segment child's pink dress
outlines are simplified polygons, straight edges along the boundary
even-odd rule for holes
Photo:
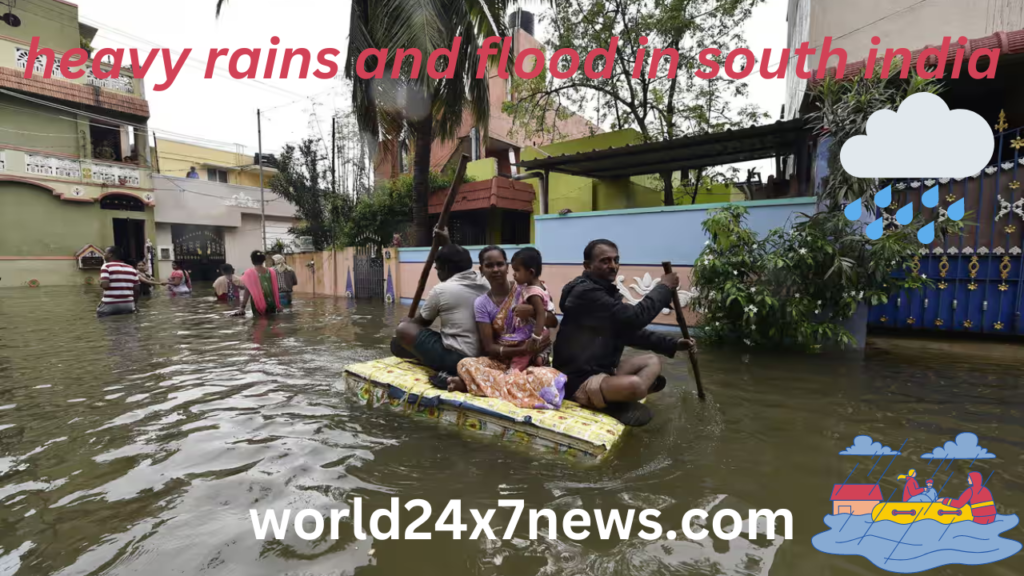
[[[549,313],[553,313],[553,308],[550,296],[546,290],[539,286],[524,286],[522,290],[522,303],[528,303],[529,296],[537,296],[542,299],[545,309]],[[512,358],[510,362],[510,368],[522,371],[529,367],[536,355],[525,355]],[[527,338],[532,336],[535,325],[535,320],[523,321],[517,318],[516,321],[517,327],[524,328],[523,332],[529,332]],[[543,334],[548,334],[548,329],[544,327]]]

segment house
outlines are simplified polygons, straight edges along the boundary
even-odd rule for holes
[[[76,254],[92,253],[84,247],[119,245],[130,260],[148,259],[147,243],[155,237],[154,203],[147,123],[150,113],[142,81],[134,79],[130,67],[120,69],[118,78],[107,78],[111,65],[89,60],[73,70],[86,72],[77,79],[66,78],[59,67],[66,53],[92,40],[98,30],[79,22],[76,5],[56,0],[23,0],[8,8],[20,21],[20,25],[0,24],[0,167],[0,286],[33,285],[72,285],[95,281],[97,261],[90,257],[76,258]],[[31,52],[32,37],[40,37],[37,54]],[[25,78],[26,67],[32,70],[32,78]]]
[[[200,145],[176,139],[157,137],[155,141],[156,163],[155,168],[158,173],[169,176],[187,177],[191,169],[195,168],[201,180],[253,187],[260,187],[259,165],[255,154],[247,153],[245,145],[237,144],[231,147],[220,148]],[[264,161],[264,184],[269,183],[270,177],[278,172],[271,163]]]
[[[939,46],[943,37],[948,36],[955,42],[961,36],[971,39],[976,47],[978,39],[1004,31],[1024,29],[1024,12],[1017,2],[945,0],[931,0],[927,2],[851,2],[847,0],[789,0],[787,15],[787,45],[791,53],[804,42],[817,49],[815,54],[807,59],[806,68],[815,71],[822,65],[819,61],[824,37],[832,37],[831,47],[846,50],[848,65],[866,57],[872,48],[878,48],[882,57],[886,48],[905,48],[918,52],[927,45]],[[786,76],[786,94],[784,117],[789,119],[800,115],[806,104],[808,80],[796,77],[797,58],[790,58]],[[839,59],[832,55],[825,67],[836,67]],[[871,43],[873,36],[881,41],[877,46]],[[1009,46],[1003,46],[1003,55],[1010,53]]]
[[[750,160],[794,158],[794,171],[790,178],[780,179],[770,175],[766,182],[728,183],[700,189],[694,199],[683,204],[716,204],[745,200],[766,200],[806,196],[809,178],[808,133],[801,119],[718,133],[681,137],[664,141],[643,143],[640,133],[634,130],[621,130],[524,150],[519,167],[525,172],[536,172],[545,175],[542,179],[529,181],[538,189],[533,213],[539,215],[616,211],[638,208],[656,208],[664,206],[665,184],[658,172],[678,173],[682,170],[717,167]]]
[[[253,155],[246,154],[244,146],[238,144],[234,151],[159,138],[155,154],[160,173],[153,178],[157,206],[155,211],[157,260],[165,264],[177,259],[197,280],[214,280],[219,274],[219,266],[228,262],[240,271],[250,266],[250,254],[254,249],[269,250],[279,243],[296,252],[300,248],[288,230],[297,223],[295,206],[272,192],[269,186],[271,176],[277,172],[272,166],[264,165],[264,185],[261,211],[261,190],[259,186],[259,168]],[[187,174],[194,165],[200,178],[188,178]]]
[[[847,60],[841,63],[838,55],[821,62],[820,53],[808,59],[806,68],[813,71],[810,81],[795,77],[796,58],[791,60],[787,76],[786,118],[805,117],[816,109],[809,91],[817,81],[817,75],[834,76],[836,68],[843,65],[843,79],[862,77],[873,48],[877,50],[879,64],[888,49],[900,50],[914,70],[922,59],[926,66],[944,65],[939,95],[950,109],[967,109],[981,116],[992,130],[994,149],[987,166],[966,178],[943,178],[925,174],[887,181],[893,194],[892,208],[881,215],[890,231],[898,226],[893,216],[896,208],[914,203],[925,223],[945,218],[948,207],[962,198],[972,222],[958,235],[939,236],[921,248],[911,271],[936,280],[936,285],[902,292],[869,310],[869,327],[882,330],[976,333],[1007,336],[1024,334],[1024,324],[1019,313],[1023,302],[1024,266],[1020,260],[1024,244],[1024,203],[1020,189],[1024,119],[1024,15],[1019,2],[937,0],[909,5],[899,11],[884,3],[790,0],[788,19],[790,48],[805,42],[820,50],[823,37],[833,37],[833,48],[844,48]],[[812,143],[813,181],[817,188],[827,176],[831,137],[825,136]],[[940,203],[932,208],[922,207],[921,194],[937,186]],[[995,66],[994,78],[971,79],[970,62],[980,72]],[[941,48],[944,36],[952,39],[945,54]],[[959,78],[951,78],[959,63]],[[997,61],[989,56],[998,51]]]
[[[513,129],[512,118],[502,111],[502,106],[510,97],[511,77],[507,80],[500,77],[496,68],[489,70],[490,115],[488,133],[481,136],[472,124],[470,113],[465,112],[462,127],[454,140],[447,141],[435,140],[431,148],[431,170],[444,171],[466,153],[473,160],[466,172],[475,179],[474,189],[489,190],[487,202],[455,202],[449,224],[453,240],[464,245],[486,244],[493,241],[506,241],[512,244],[529,243],[530,213],[524,195],[532,192],[531,185],[507,178],[517,173],[513,166],[521,160],[520,155],[525,146],[545,146],[553,136],[533,136],[529,138]],[[379,181],[411,172],[411,140],[380,145],[374,163],[374,174]],[[543,45],[534,37],[534,15],[526,11],[515,11],[507,17],[514,39],[511,59],[527,48],[543,49]],[[578,138],[603,131],[581,116],[573,114],[568,119],[551,120],[558,123],[558,133],[565,138]],[[428,211],[436,222],[445,192],[436,190]]]
[[[836,484],[832,490],[831,499],[833,506],[833,515],[843,514],[860,515],[871,514],[875,506],[882,501],[881,492],[877,484]]]

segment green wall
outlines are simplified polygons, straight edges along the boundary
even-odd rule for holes
[[[548,213],[555,214],[566,208],[575,213],[584,212],[659,207],[663,205],[663,182],[660,175],[642,175],[625,178],[600,180],[552,172],[549,176]],[[521,152],[521,159],[525,161],[540,158],[615,148],[642,143],[642,133],[632,129],[625,129],[553,144],[541,147],[526,147]],[[695,204],[716,203],[744,200],[742,192],[723,183],[712,187],[710,191],[701,191],[697,196]],[[540,214],[540,185],[538,180],[526,180],[536,187],[537,199],[534,204],[534,214]],[[535,238],[533,221],[531,219],[531,242]]]
[[[0,126],[5,127],[0,132],[0,146],[7,145],[52,152],[61,154],[79,156],[81,152],[79,141],[79,124],[59,117],[75,118],[75,114],[56,111],[50,108],[5,95],[0,93]],[[84,127],[85,134],[88,135],[88,122]]]
[[[551,172],[548,193],[548,210],[552,215],[564,209],[569,209],[574,213],[595,211],[662,206],[662,195],[659,190],[647,186],[651,178],[644,176],[607,180],[600,180]],[[538,148],[530,147],[524,148],[521,153],[522,161],[544,157],[621,147],[642,142],[642,135],[637,130],[625,129],[557,143]],[[534,204],[534,214],[540,214],[540,186],[538,180],[526,180],[536,187],[537,199]],[[531,241],[534,237],[534,227],[531,219]]]
[[[19,0],[14,11],[21,20],[21,26],[15,30],[3,25],[7,30],[6,34],[28,42],[35,36],[39,36],[41,46],[63,52],[80,47],[80,37],[77,6],[51,0]]]
[[[481,181],[493,178],[497,175],[497,160],[493,158],[483,158],[479,160],[467,163],[466,171],[467,181]]]
[[[0,256],[42,257],[63,256],[72,256],[85,245],[92,244],[102,248],[114,242],[113,220],[126,218],[146,220],[146,236],[155,243],[156,234],[152,208],[148,206],[145,213],[107,210],[101,210],[99,203],[62,201],[47,190],[29,184],[0,181]],[[36,261],[35,266],[67,267],[67,261]],[[4,285],[20,284],[29,279],[4,278]]]

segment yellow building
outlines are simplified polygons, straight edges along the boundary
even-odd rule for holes
[[[194,167],[200,180],[255,187],[260,187],[259,167],[255,161],[255,155],[246,152],[245,146],[238,144],[233,149],[209,147],[161,137],[156,138],[156,150],[157,160],[156,171],[160,174],[173,177],[186,177]],[[264,165],[264,186],[269,185],[269,179],[277,170]]]
[[[270,250],[280,243],[294,252],[301,249],[289,231],[296,223],[296,208],[270,190],[270,180],[278,171],[264,162],[264,189],[261,195],[259,171],[255,155],[246,153],[244,145],[236,145],[235,150],[217,148],[158,137],[155,146],[156,163],[153,181],[154,191],[159,207],[155,212],[157,260],[169,269],[170,261],[176,260],[197,280],[212,280],[219,275],[220,265],[230,263],[240,272],[249,266],[251,250]],[[196,175],[191,179],[188,175],[194,168]]]

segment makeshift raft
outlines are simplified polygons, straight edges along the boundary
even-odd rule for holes
[[[621,439],[627,427],[610,416],[583,408],[571,401],[564,401],[561,410],[520,409],[503,400],[447,391],[433,387],[429,381],[432,371],[416,363],[393,357],[350,365],[345,368],[345,380],[347,388],[357,393],[359,398],[372,407],[386,407],[454,425],[462,429],[527,446],[531,448],[587,461],[598,461],[604,458]]]

